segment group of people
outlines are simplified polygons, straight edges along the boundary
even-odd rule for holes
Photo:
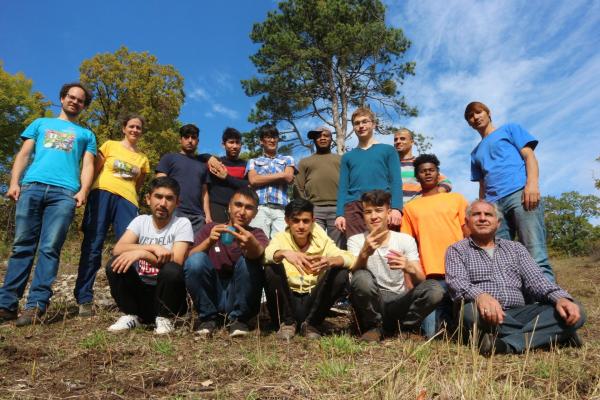
[[[80,261],[74,293],[82,318],[94,314],[93,288],[109,226],[118,239],[105,269],[112,296],[123,315],[107,329],[120,332],[153,322],[156,335],[174,331],[177,319],[189,311],[186,296],[190,296],[199,319],[198,334],[210,336],[223,324],[232,337],[247,335],[258,314],[264,289],[268,312],[278,338],[289,340],[297,334],[319,339],[323,322],[335,302],[348,295],[361,340],[374,342],[405,329],[433,337],[442,327],[463,326],[466,333],[478,332],[480,353],[521,353],[529,347],[563,344],[582,345],[576,331],[586,321],[582,306],[556,284],[547,254],[535,148],[538,141],[517,123],[494,127],[488,106],[474,101],[465,108],[465,121],[482,136],[471,156],[471,176],[480,186],[480,198],[470,203],[453,189],[450,180],[440,173],[440,162],[434,154],[413,155],[414,134],[406,128],[395,132],[393,146],[376,142],[377,117],[369,108],[358,108],[350,117],[359,145],[342,156],[332,153],[332,131],[325,125],[307,133],[317,152],[297,162],[290,156],[278,154],[279,131],[269,124],[259,129],[263,155],[246,161],[239,158],[242,144],[240,132],[228,127],[221,136],[225,155],[197,154],[199,129],[191,123],[180,128],[180,151],[161,156],[144,199],[152,213],[138,216],[140,191],[151,169],[147,158],[137,149],[146,123],[141,115],[127,115],[122,122],[123,140],[104,142],[97,150],[95,134],[77,124],[77,117],[92,100],[91,93],[80,83],[65,84],[60,91],[61,111],[58,118],[38,118],[22,132],[23,145],[15,157],[7,196],[16,201],[15,238],[0,293],[0,322],[15,320],[18,327],[40,322],[47,309],[58,270],[61,249],[76,208],[85,205]],[[23,295],[37,253],[37,263],[22,313],[18,314],[18,301]]]

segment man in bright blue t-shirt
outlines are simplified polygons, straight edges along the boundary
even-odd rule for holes
[[[21,135],[23,143],[14,160],[7,196],[16,201],[15,234],[12,250],[2,288],[0,288],[0,323],[17,318],[16,326],[31,325],[40,319],[47,309],[52,292],[51,286],[58,272],[60,253],[75,212],[75,208],[85,204],[94,177],[94,158],[96,154],[96,139],[94,133],[74,123],[78,116],[92,101],[92,94],[79,83],[64,84],[60,91],[61,111],[58,118],[38,118],[29,125]],[[31,271],[37,248],[38,259],[25,308],[17,320],[18,302],[23,293]]]
[[[481,134],[482,140],[471,153],[471,180],[480,182],[479,197],[497,204],[503,221],[495,237],[514,241],[516,234],[519,240],[528,250],[545,275],[552,282],[556,281],[548,259],[544,221],[544,212],[539,189],[539,174],[538,163],[534,153],[538,141],[520,125],[513,123],[505,124],[498,128],[493,126],[489,108],[481,102],[472,102],[466,107],[464,116],[469,125]]]

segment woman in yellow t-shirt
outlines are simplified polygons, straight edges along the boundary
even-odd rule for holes
[[[103,245],[109,226],[112,225],[116,238],[120,237],[125,231],[128,225],[138,215],[138,196],[146,175],[150,171],[148,158],[138,151],[137,145],[142,135],[145,122],[143,117],[131,114],[125,117],[122,124],[123,139],[119,141],[108,140],[99,149],[95,165],[95,180],[87,202],[82,224],[84,234],[74,295],[79,305],[79,315],[88,316],[92,314],[93,289],[95,277],[101,263]]]

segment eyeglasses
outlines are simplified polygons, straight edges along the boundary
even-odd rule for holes
[[[367,125],[371,123],[373,121],[369,119],[364,119],[362,120],[357,120],[352,122],[353,126]]]
[[[66,94],[66,97],[70,100],[75,102],[79,104],[84,104],[85,100],[77,97],[70,94]]]

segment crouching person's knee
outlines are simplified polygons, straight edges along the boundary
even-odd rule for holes
[[[351,296],[356,297],[367,297],[376,296],[378,293],[377,284],[376,286],[375,280],[371,272],[365,269],[360,269],[353,272],[352,277],[350,281],[350,290]]]
[[[162,266],[159,270],[158,276],[157,278],[162,281],[165,282],[175,283],[184,281],[184,275],[183,268],[180,264],[173,262],[168,262]]]
[[[198,252],[189,256],[186,260],[183,267],[183,271],[186,278],[197,277],[212,271],[214,269],[207,254],[203,252]]]

